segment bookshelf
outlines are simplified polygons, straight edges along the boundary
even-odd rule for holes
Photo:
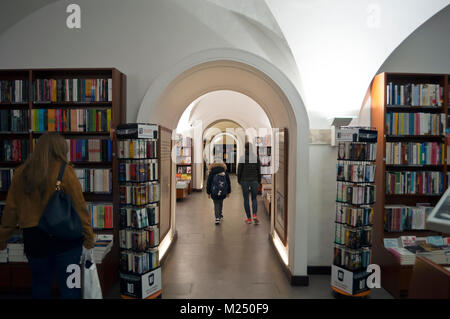
[[[116,141],[113,132],[117,125],[126,122],[126,75],[114,68],[96,68],[58,69],[47,69],[0,70],[0,117],[1,126],[0,139],[1,149],[4,150],[5,141],[16,139],[25,145],[19,149],[15,148],[20,156],[10,159],[0,157],[0,170],[14,169],[25,161],[27,154],[33,151],[35,141],[46,131],[57,131],[68,140],[69,149],[80,155],[69,158],[76,171],[88,170],[94,173],[103,170],[110,171],[104,177],[108,184],[108,190],[101,192],[97,189],[85,190],[84,196],[91,212],[94,231],[97,235],[113,235],[113,244],[111,250],[97,267],[103,292],[105,296],[119,278],[118,269],[119,263],[118,232],[117,221],[119,200],[118,195],[118,163],[116,155]],[[0,264],[0,272],[8,275],[0,277],[0,289],[8,292],[29,290],[31,286],[31,273],[26,263],[9,262],[5,264]],[[24,118],[13,126],[5,120],[5,116],[8,112],[21,111]],[[8,185],[0,189],[0,203],[6,199]],[[97,173],[95,183],[98,187],[103,181]],[[13,81],[15,85],[13,90],[7,85],[3,81]],[[71,141],[78,140],[77,148],[70,148]],[[14,98],[7,94],[8,89],[15,94]],[[102,157],[95,158],[98,153],[103,153]],[[94,146],[89,141],[99,143]],[[16,81],[24,81],[21,85]]]
[[[264,206],[267,212],[270,216],[271,209],[272,185],[272,154],[271,137],[272,136],[268,135],[264,137],[255,137],[254,145],[256,146],[257,155],[261,163],[261,183],[258,189],[258,193],[262,194]]]
[[[337,179],[337,187],[335,221],[335,236],[331,286],[336,293],[347,296],[360,297],[368,295],[370,291],[366,284],[368,275],[367,268],[371,261],[371,251],[373,232],[373,206],[375,198],[375,176],[376,168],[375,163],[377,143],[377,131],[371,128],[347,127],[340,127],[336,132],[336,140],[338,144]]]
[[[184,199],[186,195],[191,194],[192,190],[193,158],[193,147],[192,138],[188,137],[184,137],[181,135],[177,135],[175,143],[176,143],[176,171],[177,193],[176,199]]]
[[[449,127],[448,117],[449,99],[449,74],[382,73],[375,76],[372,82],[371,93],[371,125],[378,130],[378,145],[376,162],[377,170],[375,180],[377,186],[374,220],[373,263],[380,265],[382,273],[382,286],[396,298],[407,297],[413,267],[400,264],[394,256],[384,247],[383,238],[391,238],[403,236],[412,236],[423,237],[441,234],[426,229],[426,224],[420,229],[412,229],[396,225],[393,229],[391,224],[385,224],[385,220],[393,220],[385,208],[399,205],[414,207],[419,204],[434,206],[439,200],[441,195],[446,189],[448,184],[447,149],[448,144],[445,137]],[[428,185],[416,177],[425,174],[429,175],[435,173],[430,187],[423,185]],[[410,181],[408,187],[397,190],[392,182]],[[417,154],[422,154],[417,145],[423,145],[431,151],[424,153],[422,159],[417,159]]]
[[[159,138],[160,134],[158,125],[135,123],[121,125],[117,128],[119,165],[120,211],[119,233],[120,249],[120,292],[123,299],[152,299],[161,296],[161,271],[159,257],[160,229],[160,199],[161,195],[160,162],[160,143]]]

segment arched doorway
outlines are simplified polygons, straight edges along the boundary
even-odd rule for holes
[[[309,156],[308,145],[309,131],[308,118],[302,101],[297,90],[285,75],[268,62],[258,57],[248,53],[236,50],[212,50],[192,56],[176,65],[167,73],[155,81],[148,91],[143,101],[138,114],[138,121],[157,123],[172,129],[176,127],[179,119],[187,105],[206,93],[218,90],[230,90],[242,93],[253,99],[263,108],[270,120],[273,127],[288,128],[290,137],[289,141],[288,176],[288,212],[287,244],[283,246],[273,231],[271,239],[291,275],[291,281],[304,285],[308,285],[307,268],[307,228],[308,196],[307,192]],[[201,155],[195,151],[194,158],[195,163],[201,163]],[[175,212],[172,211],[172,224],[171,229],[175,231]],[[176,202],[174,196],[171,201]]]

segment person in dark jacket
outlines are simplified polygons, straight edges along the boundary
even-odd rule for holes
[[[254,151],[253,145],[248,142],[245,145],[245,154],[240,159],[238,165],[238,170],[237,174],[238,182],[241,186],[244,199],[244,206],[246,214],[247,219],[244,221],[248,224],[252,223],[249,201],[249,196],[251,193],[252,201],[253,220],[255,224],[258,224],[259,222],[257,215],[257,198],[258,188],[261,183],[261,164],[259,158]]]
[[[208,177],[206,190],[208,195],[208,198],[212,198],[214,203],[215,223],[218,224],[223,220],[223,199],[228,198],[231,191],[231,185],[229,175],[227,171],[227,167],[225,163],[216,161],[210,167],[210,171]]]

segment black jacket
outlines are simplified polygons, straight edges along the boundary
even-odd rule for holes
[[[251,155],[249,160],[249,155],[241,157],[238,165],[238,169],[237,176],[239,185],[242,181],[251,182],[257,181],[261,185],[261,164],[259,158],[254,153],[252,157]],[[257,162],[252,163],[250,160],[254,159],[255,157]]]
[[[207,181],[207,185],[206,190],[208,195],[210,195],[214,199],[218,199],[220,198],[215,198],[213,197],[215,196],[211,195],[212,188],[212,184],[213,178],[216,174],[225,173],[226,178],[228,186],[227,189],[227,194],[231,193],[231,185],[229,175],[227,171],[226,170],[226,165],[222,163],[213,163],[210,168],[210,172]]]

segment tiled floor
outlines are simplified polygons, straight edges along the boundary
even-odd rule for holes
[[[177,203],[176,227],[178,232],[178,239],[168,256],[162,268],[163,298],[324,298],[334,298],[330,286],[330,275],[310,275],[310,285],[306,287],[294,287],[290,285],[277,257],[268,239],[268,235],[270,227],[268,216],[261,202],[258,203],[258,213],[261,223],[257,225],[249,225],[244,223],[245,214],[243,208],[243,200],[240,186],[237,184],[236,177],[232,175],[232,194],[224,203],[224,221],[219,225],[214,225],[213,202],[207,198],[206,192],[193,193],[183,201]],[[392,298],[389,294],[382,289],[373,289],[370,298]]]

